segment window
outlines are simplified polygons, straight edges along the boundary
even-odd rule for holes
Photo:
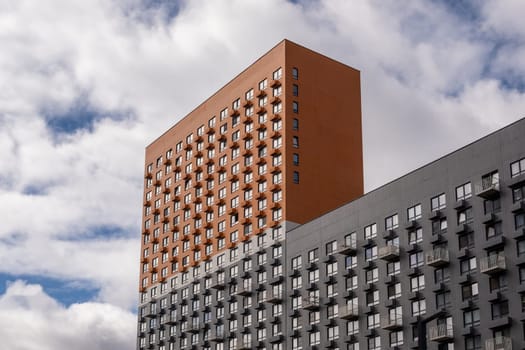
[[[508,300],[501,300],[503,301],[496,302],[492,304],[491,303],[491,307],[492,319],[495,319],[507,316],[509,312]]]
[[[409,264],[410,268],[413,268],[421,266],[424,264],[424,255],[422,251],[418,251],[420,252],[411,253],[409,256]]]
[[[272,76],[274,80],[278,80],[281,79],[282,75],[282,68],[279,68],[273,72]]]
[[[442,218],[442,219],[432,221],[432,233],[433,235],[438,234],[442,234],[446,232],[448,224],[446,218]]]
[[[481,336],[479,335],[472,335],[474,336],[469,336],[465,337],[465,350],[480,350],[482,349],[481,340]]]
[[[292,75],[293,79],[297,80],[298,78],[298,68],[294,67],[292,69]]]
[[[292,87],[293,96],[298,96],[298,94],[299,88],[297,84],[293,84]]]
[[[436,308],[439,309],[441,309],[450,306],[450,293],[449,291],[445,291],[447,292],[436,293]]]
[[[365,279],[366,283],[373,283],[378,281],[379,279],[379,275],[378,268],[374,268],[372,269],[366,270],[365,275]]]
[[[469,182],[457,187],[456,188],[456,200],[461,200],[465,199],[470,198],[472,194],[471,189],[471,183]]]
[[[299,137],[297,136],[293,136],[292,139],[292,144],[294,148],[298,148],[299,146]]]
[[[299,164],[299,154],[295,153],[293,153],[293,165],[298,166]]]
[[[395,332],[391,332],[389,337],[390,339],[390,345],[391,347],[404,345],[403,344],[403,331],[393,331]]]
[[[298,184],[299,182],[299,173],[298,171],[294,171],[293,174],[293,183]]]
[[[477,264],[476,257],[472,257],[470,258],[464,259],[460,261],[460,272],[462,275],[468,273],[472,272],[476,270]]]
[[[489,225],[488,224],[485,228],[486,232],[486,238],[488,239],[502,234],[502,223],[500,222],[496,222],[496,223]]]
[[[473,212],[472,208],[469,208],[462,210],[457,213],[457,221],[458,225],[469,223],[471,223],[473,219]]]
[[[308,254],[308,261],[309,263],[318,261],[319,259],[318,247],[314,249],[309,251]]]
[[[297,101],[293,101],[292,104],[292,110],[294,113],[298,113],[299,111],[299,105]]]
[[[395,261],[387,263],[387,275],[396,275],[400,273],[400,262],[398,261]]]
[[[525,227],[525,215],[524,213],[520,213],[515,215],[515,226],[516,230],[521,229],[519,228]]]
[[[326,249],[326,254],[329,255],[334,254],[337,250],[337,241],[332,241],[328,243],[327,243],[325,247]]]
[[[388,299],[393,299],[401,297],[401,284],[402,283],[398,282],[394,284],[388,285],[387,289]]]
[[[520,257],[525,255],[525,241],[523,238],[522,240],[518,240],[516,244],[517,248],[517,255]]]
[[[365,239],[369,239],[373,238],[377,236],[377,225],[374,223],[369,225],[364,228],[364,237]]]
[[[525,158],[523,158],[519,160],[512,163],[511,164],[510,166],[511,170],[511,177],[515,177],[525,173]]]
[[[414,316],[418,316],[422,315],[426,313],[426,303],[425,299],[422,299],[418,300],[412,301],[411,305],[412,315]]]
[[[485,214],[497,213],[501,211],[501,202],[499,198],[497,198],[493,200],[485,200],[483,203],[483,209],[485,209]]]
[[[410,281],[411,291],[414,292],[423,290],[425,287],[425,282],[424,275],[419,275],[417,276],[411,277]]]
[[[464,311],[463,316],[464,327],[470,327],[479,326],[480,322],[480,316],[479,309],[474,309],[470,310]]]
[[[478,296],[479,291],[478,288],[478,284],[479,283],[475,282],[474,283],[468,284],[462,286],[462,299],[464,300],[468,300]]]
[[[443,209],[446,207],[446,198],[444,193],[432,198],[431,199],[431,210],[433,211]]]
[[[523,185],[523,186],[515,188],[512,189],[513,197],[513,202],[515,203],[521,201],[525,199],[525,185]]]
[[[391,216],[390,216],[385,219],[385,229],[388,230],[392,230],[398,227],[398,216],[399,215],[395,214]]]
[[[380,336],[376,336],[374,337],[368,338],[368,350],[381,350],[381,340]]]
[[[421,218],[422,213],[421,210],[421,204],[417,204],[417,205],[411,207],[407,209],[407,213],[408,221],[412,221]]]
[[[422,228],[418,228],[418,229],[409,232],[409,244],[415,244],[419,243],[423,241],[423,233]]]
[[[474,234],[473,232],[467,232],[469,233],[465,233],[458,236],[459,249],[472,248],[474,248],[475,245]]]
[[[365,249],[365,261],[371,261],[377,259],[377,250],[378,252],[377,246],[372,246]]]
[[[380,325],[380,314],[378,313],[372,313],[367,316],[367,328],[370,329],[378,328]]]
[[[293,118],[292,121],[292,130],[293,130],[297,131],[299,128],[299,120],[297,118]]]

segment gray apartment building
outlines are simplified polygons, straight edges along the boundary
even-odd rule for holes
[[[137,337],[137,350],[346,349],[350,350],[409,349],[525,349],[525,118],[362,196],[362,168],[359,72],[285,40],[220,90],[149,146],[146,155]],[[341,123],[320,123],[327,112]],[[319,132],[327,136],[321,153],[318,148]],[[327,167],[335,174],[345,174],[339,178],[315,169]],[[353,143],[350,152],[342,151],[346,144]]]
[[[283,335],[287,349],[418,349],[418,325],[425,325],[427,349],[524,349],[525,343],[525,118],[437,160],[287,233],[286,246],[286,295],[283,301]]]

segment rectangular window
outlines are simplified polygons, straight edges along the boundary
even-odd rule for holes
[[[522,174],[525,174],[525,158],[523,158],[519,160],[512,163],[511,164],[510,166],[511,170],[511,177],[516,177]]]
[[[292,86],[293,96],[298,96],[298,94],[299,88],[297,84],[293,84]]]
[[[456,188],[456,200],[461,200],[465,199],[470,198],[472,194],[471,189],[471,183],[469,182],[457,187]]]
[[[364,238],[367,239],[375,238],[377,235],[377,225],[374,223],[369,225],[364,228]]]
[[[299,105],[297,101],[293,101],[292,104],[292,109],[293,113],[298,113],[299,111]]]
[[[421,218],[422,213],[421,208],[421,204],[417,204],[417,205],[411,207],[407,209],[407,213],[408,221],[411,221],[416,220]]]
[[[446,207],[446,197],[444,193],[441,194],[432,198],[431,199],[431,210],[434,211],[438,210],[443,209]]]
[[[385,229],[388,230],[392,230],[398,227],[398,216],[399,215],[395,214],[391,216],[390,216],[385,219]]]

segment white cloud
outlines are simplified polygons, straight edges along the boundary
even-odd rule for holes
[[[128,350],[134,348],[136,332],[135,322],[137,317],[128,311],[109,304],[91,302],[87,303],[75,304],[65,307],[45,293],[39,285],[31,285],[21,281],[17,281],[10,284],[4,294],[0,296],[0,334],[3,348],[14,350],[53,350],[62,349],[95,350]]]
[[[450,13],[440,2],[310,1],[297,5],[281,0],[258,1],[252,0],[182,1],[179,15],[169,21],[160,10],[145,10],[139,0],[105,1],[50,0],[46,2],[0,0],[0,176],[0,209],[4,216],[0,228],[0,254],[6,262],[0,269],[2,273],[43,275],[73,281],[80,280],[101,289],[96,300],[130,309],[135,305],[137,292],[143,153],[146,145],[276,43],[286,37],[361,70],[366,174],[366,188],[374,188],[524,115],[524,94],[501,83],[499,75],[525,82],[524,50],[525,34],[519,17],[522,1],[487,1],[479,5],[481,17],[472,23]],[[100,113],[91,128],[58,135],[47,127],[49,114],[65,115],[79,99]],[[94,228],[112,228],[118,234],[92,237]],[[116,113],[124,117],[115,119],[107,117]],[[51,303],[45,307],[58,308]]]

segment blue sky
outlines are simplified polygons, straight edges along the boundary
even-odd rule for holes
[[[525,28],[522,24],[525,2],[518,0],[455,1],[451,0],[414,1],[227,0],[205,1],[116,0],[104,1],[50,0],[45,2],[0,0],[0,204],[3,217],[0,233],[0,333],[5,349],[129,349],[134,347],[144,147],[283,38],[287,38],[361,70],[366,189],[376,187],[524,116],[525,102]],[[67,323],[70,331],[62,334],[51,325],[56,322]],[[30,332],[33,336],[24,343],[16,341]]]

